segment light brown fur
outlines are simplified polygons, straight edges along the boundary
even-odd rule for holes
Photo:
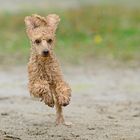
[[[71,94],[71,90],[68,84],[64,81],[61,70],[60,71],[60,66],[53,51],[53,50],[55,43],[55,34],[58,24],[60,20],[58,15],[53,14],[51,14],[46,17],[42,17],[38,15],[34,15],[25,17],[25,21],[27,34],[31,42],[31,52],[30,59],[28,65],[29,84],[29,88],[30,94],[41,99],[46,104],[51,107],[56,106],[56,110],[57,118],[56,120],[57,124],[62,123],[64,123],[64,120],[62,112],[62,106],[65,106],[69,104]],[[44,51],[48,50],[46,51],[48,51],[47,55],[44,56]]]

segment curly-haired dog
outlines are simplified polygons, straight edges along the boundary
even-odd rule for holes
[[[70,101],[71,91],[71,90],[68,84],[64,81],[60,67],[57,59],[53,51],[54,46],[55,42],[55,34],[58,24],[60,20],[59,16],[58,16],[54,14],[51,14],[46,17],[42,17],[38,15],[34,15],[25,17],[25,21],[27,34],[31,42],[31,52],[30,59],[28,65],[29,84],[29,88],[30,94],[41,99],[43,101],[49,106],[53,108],[55,104],[56,110],[56,116],[57,114],[56,122],[57,124],[64,123],[64,120],[62,110],[62,106],[64,106],[68,105]]]

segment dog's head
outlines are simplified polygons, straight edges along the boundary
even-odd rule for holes
[[[51,52],[54,45],[55,39],[55,33],[60,20],[59,16],[54,14],[51,14],[46,17],[42,17],[38,15],[34,15],[25,17],[25,22],[27,34],[30,40],[31,40],[32,46],[35,51],[38,55],[40,55],[44,57],[48,56],[50,52]]]

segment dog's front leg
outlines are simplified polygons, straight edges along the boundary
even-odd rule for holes
[[[66,82],[62,81],[60,83],[59,81],[56,85],[56,97],[59,105],[64,106],[68,105],[70,101],[71,94],[71,90],[69,86]]]
[[[57,100],[56,101],[55,105],[56,109],[56,123],[57,125],[62,124],[64,124],[64,120],[62,106],[60,105],[59,104]]]
[[[58,80],[58,82],[56,79],[55,88],[55,99],[56,115],[56,122],[57,126],[59,124],[71,125],[71,123],[67,122],[64,121],[62,106],[65,106],[69,104],[71,94],[71,90],[69,86],[66,82]]]
[[[57,99],[55,104],[56,110],[56,123],[57,125],[62,124],[63,124],[67,126],[71,126],[73,124],[70,122],[66,122],[64,119],[62,106],[58,103],[58,101]]]
[[[41,100],[45,102],[45,104],[46,104],[51,107],[55,106],[54,105],[54,102],[53,97],[49,88],[49,84],[45,81],[38,81],[40,82],[30,83],[29,84],[29,90],[31,94],[32,95],[36,97],[41,98]]]

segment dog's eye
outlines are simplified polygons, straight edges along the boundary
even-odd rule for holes
[[[37,45],[41,43],[41,40],[40,39],[36,39],[35,42]]]
[[[53,40],[52,39],[48,39],[47,41],[50,45],[51,44]]]

